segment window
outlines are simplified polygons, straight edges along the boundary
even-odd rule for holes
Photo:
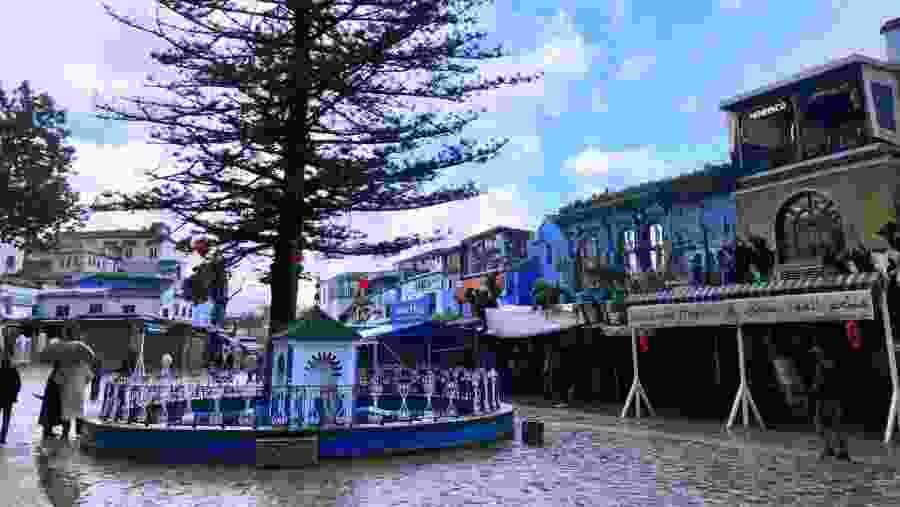
[[[7,256],[6,261],[6,269],[9,273],[9,271],[13,271],[15,268],[16,261],[15,256]]]
[[[103,304],[101,303],[91,303],[89,307],[89,313],[95,314],[98,313],[103,313]]]
[[[872,95],[874,100],[875,114],[879,128],[895,131],[897,130],[896,125],[894,105],[895,103],[893,87],[882,83],[872,82],[871,87]]]
[[[546,246],[545,244],[545,265],[549,265],[552,266],[553,262],[553,256],[552,249],[551,245],[547,244]]]
[[[136,313],[136,310],[135,305],[123,305],[122,308],[122,313],[127,313],[125,314],[132,313]]]
[[[764,104],[745,114],[742,119],[740,128],[743,160],[746,169],[766,170],[789,162],[794,152],[794,111],[787,98]]]
[[[159,251],[158,247],[150,247],[149,250],[149,257],[152,258],[157,258],[159,255]]]
[[[164,308],[162,311],[163,318],[168,318],[169,316],[169,312],[168,308]]]
[[[128,247],[124,249],[124,255],[126,258],[130,258],[133,257],[134,251],[133,247]]]
[[[638,272],[637,240],[637,234],[635,230],[627,230],[624,232],[625,254],[627,268],[632,272]]]
[[[856,147],[862,144],[866,118],[859,88],[855,82],[844,82],[839,84],[820,88],[806,99],[802,122],[800,126],[803,155],[807,158],[817,157]]]
[[[70,311],[69,305],[59,305],[54,309],[57,310],[55,314],[56,318],[68,318]]]
[[[805,192],[795,197],[784,206],[779,213],[776,222],[778,246],[781,262],[818,259],[825,255],[829,249],[844,250],[844,237],[841,217],[832,201],[820,194],[813,192]]]
[[[188,308],[188,317],[191,318],[192,318],[192,307],[190,308]]]
[[[663,227],[659,224],[654,224],[650,226],[650,248],[651,264],[654,271],[659,271],[665,263],[662,246],[663,242]]]

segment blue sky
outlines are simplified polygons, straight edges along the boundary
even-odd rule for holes
[[[731,0],[664,2],[647,0],[575,1],[499,0],[482,14],[483,25],[510,50],[511,56],[485,66],[485,73],[545,71],[541,83],[503,90],[477,99],[490,111],[468,130],[470,135],[510,137],[504,152],[491,163],[455,168],[441,183],[477,180],[488,193],[478,199],[405,213],[349,216],[346,221],[368,232],[373,240],[414,232],[429,233],[435,226],[452,228],[455,239],[498,225],[536,228],[547,213],[592,193],[694,170],[704,163],[726,160],[728,149],[724,117],[717,107],[721,100],[833,59],[857,52],[881,59],[884,55],[879,29],[884,20],[900,15],[896,2],[879,1],[797,0],[790,2]],[[62,42],[34,38],[33,23],[11,23],[0,35],[4,48],[25,47],[27,51],[5,52],[0,81],[7,89],[25,78],[69,109],[78,157],[74,186],[89,198],[107,189],[136,190],[147,183],[140,177],[143,169],[167,162],[164,151],[145,142],[147,135],[141,127],[106,124],[90,118],[94,99],[141,93],[145,75],[160,72],[152,66],[148,51],[159,46],[153,39],[116,24],[93,0],[33,0],[4,6],[6,19],[41,20],[44,33],[73,34]],[[344,270],[366,270],[385,266],[387,261],[359,258],[309,264],[325,277]],[[94,217],[91,228],[144,224],[160,216],[121,215]],[[115,8],[138,15],[152,13],[152,0],[116,0]],[[264,289],[248,287],[243,296],[246,309],[265,301]]]

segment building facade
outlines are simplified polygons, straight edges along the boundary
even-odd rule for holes
[[[830,249],[841,250],[858,246],[876,250],[886,248],[888,244],[876,233],[885,223],[896,220],[900,162],[900,134],[898,130],[898,75],[894,61],[886,62],[858,55],[851,55],[804,72],[756,91],[727,100],[722,105],[731,126],[732,157],[744,174],[737,184],[736,203],[740,227],[767,239],[776,251],[776,271],[780,276],[791,278],[822,271],[822,257]]]

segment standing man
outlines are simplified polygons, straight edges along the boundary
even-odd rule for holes
[[[821,344],[815,343],[812,349],[816,362],[814,379],[811,392],[815,400],[815,420],[816,428],[823,440],[823,450],[820,456],[820,460],[830,457],[836,457],[840,460],[850,461],[847,445],[847,441],[841,427],[843,411],[842,403],[844,384],[839,376],[842,372],[838,363],[826,353]]]
[[[10,354],[3,354],[0,366],[0,411],[2,411],[2,430],[0,430],[0,444],[6,443],[10,423],[12,408],[17,401],[19,393],[21,389],[21,378],[19,372],[12,363],[10,359]]]
[[[543,387],[544,395],[545,399],[552,401],[553,399],[553,373],[552,350],[550,346],[545,347],[545,358],[543,370],[543,378],[544,382]]]

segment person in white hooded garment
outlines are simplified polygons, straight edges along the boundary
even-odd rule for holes
[[[61,418],[67,422],[64,426],[64,437],[66,436],[73,420],[74,421],[76,434],[80,432],[79,420],[84,417],[84,404],[87,392],[94,374],[91,365],[82,361],[62,364],[62,373],[64,380],[61,391]]]

